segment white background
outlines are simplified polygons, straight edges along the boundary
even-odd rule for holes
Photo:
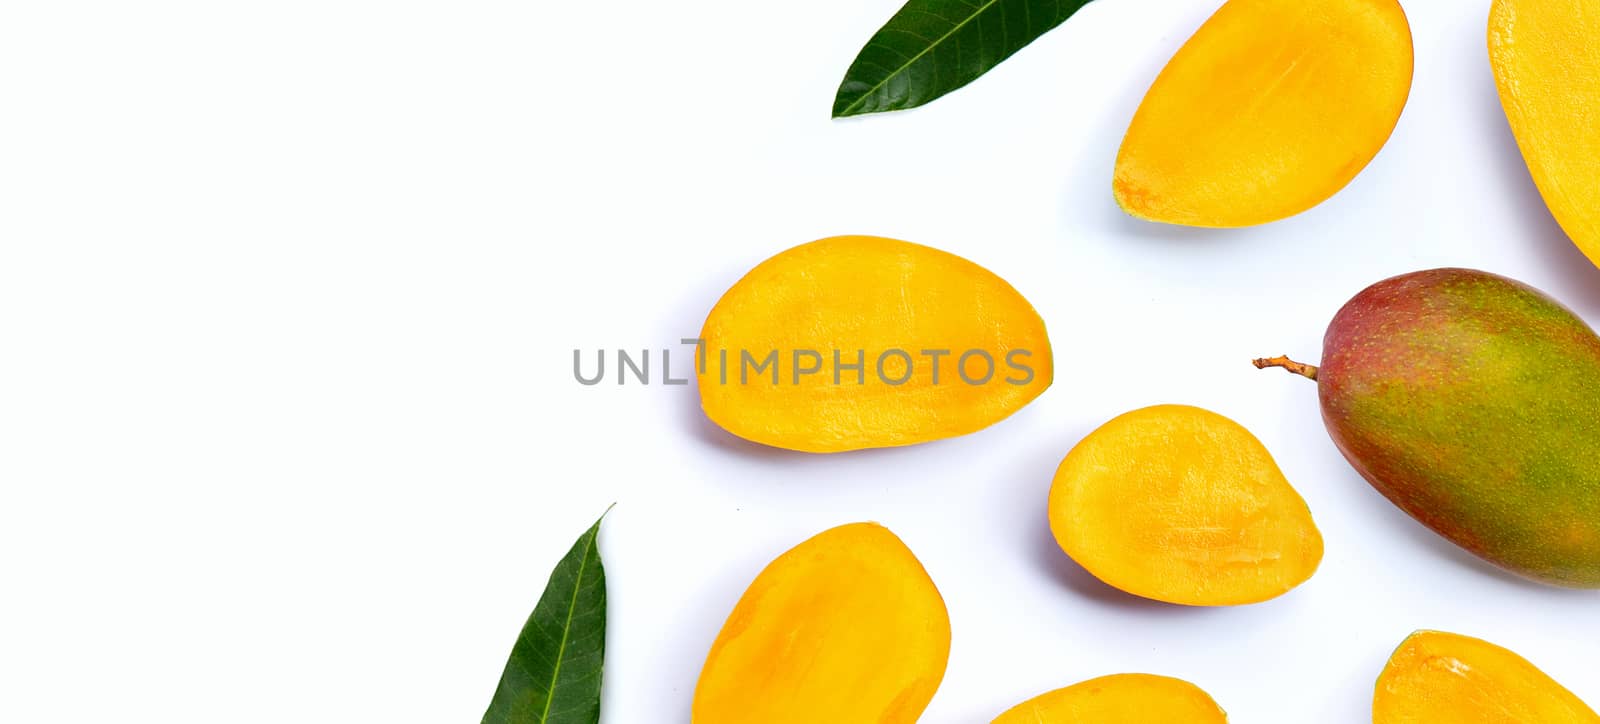
[[[1312,383],[1249,366],[1253,355],[1289,353],[1314,362],[1326,320],[1356,290],[1389,275],[1448,264],[1485,268],[1530,282],[1600,321],[1600,274],[1564,239],[1536,195],[1499,109],[1484,46],[1486,1],[1409,0],[1418,61],[1411,101],[1389,145],[1344,193],[1299,218],[1245,231],[1197,231],[1139,223],[1120,214],[1109,193],[1113,157],[1130,115],[1161,65],[1217,4],[1215,0],[1101,0],[970,87],[917,111],[830,122],[832,91],[857,50],[901,0],[533,2],[291,0],[280,2],[13,2],[0,9],[0,675],[0,720],[15,722],[474,722],[483,712],[517,631],[569,543],[613,500],[602,538],[612,601],[604,716],[609,724],[683,724],[705,650],[746,583],[775,555],[821,529],[853,520],[881,520],[908,541],[943,590],[955,628],[950,668],[925,722],[982,722],[1030,695],[1104,673],[1143,671],[1186,677],[1210,691],[1241,724],[1364,722],[1375,677],[1393,646],[1421,626],[1481,635],[1523,653],[1591,702],[1600,702],[1598,595],[1539,587],[1490,570],[1410,522],[1355,475],[1322,432]],[[666,347],[695,332],[718,295],[754,263],[791,245],[842,232],[890,235],[958,252],[1010,280],[1049,324],[1057,360],[1055,387],[1018,415],[977,435],[915,448],[821,457],[754,448],[706,423],[692,387],[582,387],[571,378],[572,349]],[[1162,402],[1198,403],[1255,430],[1310,504],[1329,544],[1321,571],[1303,588],[1264,606],[1198,611],[1139,601],[1097,584],[1060,553],[1047,534],[1044,500],[1055,464],[1094,425],[1133,407]]]

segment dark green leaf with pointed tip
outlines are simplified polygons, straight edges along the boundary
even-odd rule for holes
[[[599,720],[606,623],[606,590],[603,569],[597,546],[597,536],[600,524],[598,520],[575,544],[553,571],[545,590],[517,640],[482,723],[487,724],[596,724]]]
[[[1090,0],[911,0],[866,43],[845,75],[837,93],[833,109],[834,118],[863,114],[918,107],[973,81],[1046,32],[1054,28],[1087,4]]]

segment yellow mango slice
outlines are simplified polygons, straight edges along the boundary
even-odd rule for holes
[[[1268,451],[1247,429],[1225,417],[1193,406],[1163,405],[1128,412],[1104,424],[1076,445],[1059,466],[1049,497],[1049,520],[1060,548],[1092,574],[1115,588],[1146,598],[1183,605],[1220,606],[1256,603],[1279,596],[1309,579],[1322,561],[1323,541],[1305,502],[1286,480]]]
[[[1241,227],[1279,220],[1312,208],[1342,189],[1371,161],[1393,132],[1408,97],[1413,73],[1413,49],[1408,21],[1396,0],[1228,0],[1181,48],[1155,80],[1133,118],[1117,158],[1113,185],[1116,201],[1132,216],[1157,222],[1206,227]]]
[[[995,724],[1226,724],[1227,715],[1207,693],[1190,683],[1174,678],[1144,674],[1120,674],[1090,680],[1038,696],[1009,710],[994,720]]]
[[[1593,0],[1494,0],[1488,30],[1489,53],[1504,111],[1533,179],[1552,214],[1569,237],[1590,260],[1600,266],[1600,3]]]
[[[1475,638],[1436,631],[1418,631],[1405,640],[1391,658],[1377,681],[1373,710],[1373,724],[1600,724],[1600,716],[1566,689],[1522,657],[1506,649]]]
[[[696,687],[692,708],[692,724],[796,724],[840,723],[907,724],[917,721],[943,679],[950,648],[950,625],[944,601],[921,564],[896,535],[874,523],[858,523],[827,530],[778,557],[759,574],[735,607],[712,646]]]
[[[703,410],[712,421],[739,437],[775,447],[821,453],[914,444],[971,433],[1006,418],[1042,393],[1053,381],[1051,349],[1044,324],[1028,301],[1000,277],[958,256],[921,245],[878,237],[844,235],[791,248],[761,263],[728,290],[708,315],[701,334],[699,388]]]

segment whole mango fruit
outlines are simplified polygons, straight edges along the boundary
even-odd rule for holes
[[[1256,367],[1282,367],[1317,381],[1324,423],[1332,439],[1353,467],[1384,496],[1427,527],[1483,559],[1530,579],[1567,587],[1600,588],[1600,338],[1577,316],[1544,293],[1519,282],[1482,271],[1450,268],[1416,272],[1381,281],[1360,292],[1340,309],[1326,331],[1320,368],[1279,357],[1255,360]]]

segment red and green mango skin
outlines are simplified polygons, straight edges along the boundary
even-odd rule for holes
[[[1338,312],[1327,330],[1317,379],[1324,420],[1331,437],[1356,470],[1393,503],[1445,538],[1503,568],[1538,581],[1577,588],[1600,588],[1600,338],[1577,316],[1538,290],[1504,277],[1467,269],[1438,269],[1393,277],[1363,290]]]

